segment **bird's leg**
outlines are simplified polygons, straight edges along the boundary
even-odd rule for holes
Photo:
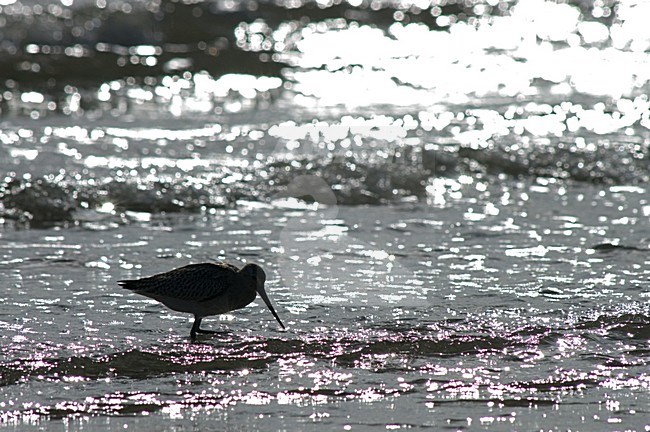
[[[193,325],[191,331],[190,335],[191,339],[196,339],[196,337],[197,333],[206,334],[214,334],[218,333],[217,331],[201,329],[200,326],[202,320],[203,319],[199,317],[195,317],[195,320]]]
[[[202,320],[203,319],[199,317],[195,317],[195,320],[192,327],[190,334],[190,336],[192,340],[196,339],[196,334],[200,327],[200,325]]]

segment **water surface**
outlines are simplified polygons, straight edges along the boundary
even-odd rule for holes
[[[650,42],[643,19],[647,4],[632,2],[316,2],[58,2],[0,1],[0,376],[0,427],[10,430],[70,429],[233,430],[381,429],[520,430],[649,430],[650,256],[648,49]],[[221,333],[190,341],[191,317],[168,310],[152,300],[123,291],[115,281],[146,276],[191,263],[215,260],[260,263],[268,275],[267,290],[288,330],[283,332],[260,302],[232,314],[204,319],[204,325]]]

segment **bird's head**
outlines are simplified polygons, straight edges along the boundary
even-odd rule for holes
[[[266,275],[263,269],[258,264],[247,264],[239,271],[242,275],[250,280],[254,281],[255,290],[260,296],[271,312],[283,329],[285,329],[284,325],[277,314],[270,301],[265,291],[264,286],[266,279]]]
[[[266,275],[263,269],[259,265],[255,264],[246,264],[240,271],[241,274],[255,281],[256,290],[259,290],[260,285],[263,289],[266,279]]]

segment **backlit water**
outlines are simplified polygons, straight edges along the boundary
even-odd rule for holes
[[[0,428],[10,430],[380,430],[650,430],[650,162],[650,37],[644,17],[650,14],[648,3],[631,1],[557,2],[526,0],[515,2],[259,2],[85,1],[43,2],[0,0]],[[283,332],[260,301],[231,314],[204,319],[203,326],[221,333],[189,340],[192,318],[119,288],[117,280],[147,276],[187,264],[212,260],[259,263],[267,272],[267,292],[288,329]]]

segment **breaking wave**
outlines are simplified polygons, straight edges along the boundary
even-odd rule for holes
[[[467,175],[484,182],[505,175],[516,177],[546,177],[608,184],[645,185],[650,179],[647,147],[626,143],[612,144],[581,150],[575,145],[546,146],[540,145],[523,148],[516,144],[494,144],[485,148],[457,145],[429,144],[416,147],[400,147],[391,152],[379,151],[372,157],[350,156],[333,153],[323,157],[268,158],[251,164],[223,165],[218,161],[212,161],[187,173],[175,167],[148,176],[144,168],[132,170],[75,170],[26,179],[10,172],[0,184],[0,216],[13,220],[41,223],[82,220],[93,212],[129,212],[152,213],[177,212],[208,212],[213,209],[237,206],[238,201],[257,200],[268,203],[279,197],[291,195],[309,202],[318,201],[314,194],[287,189],[288,185],[302,176],[315,176],[324,180],[334,192],[338,205],[373,205],[413,200],[426,202],[435,188],[432,184],[438,179]]]

